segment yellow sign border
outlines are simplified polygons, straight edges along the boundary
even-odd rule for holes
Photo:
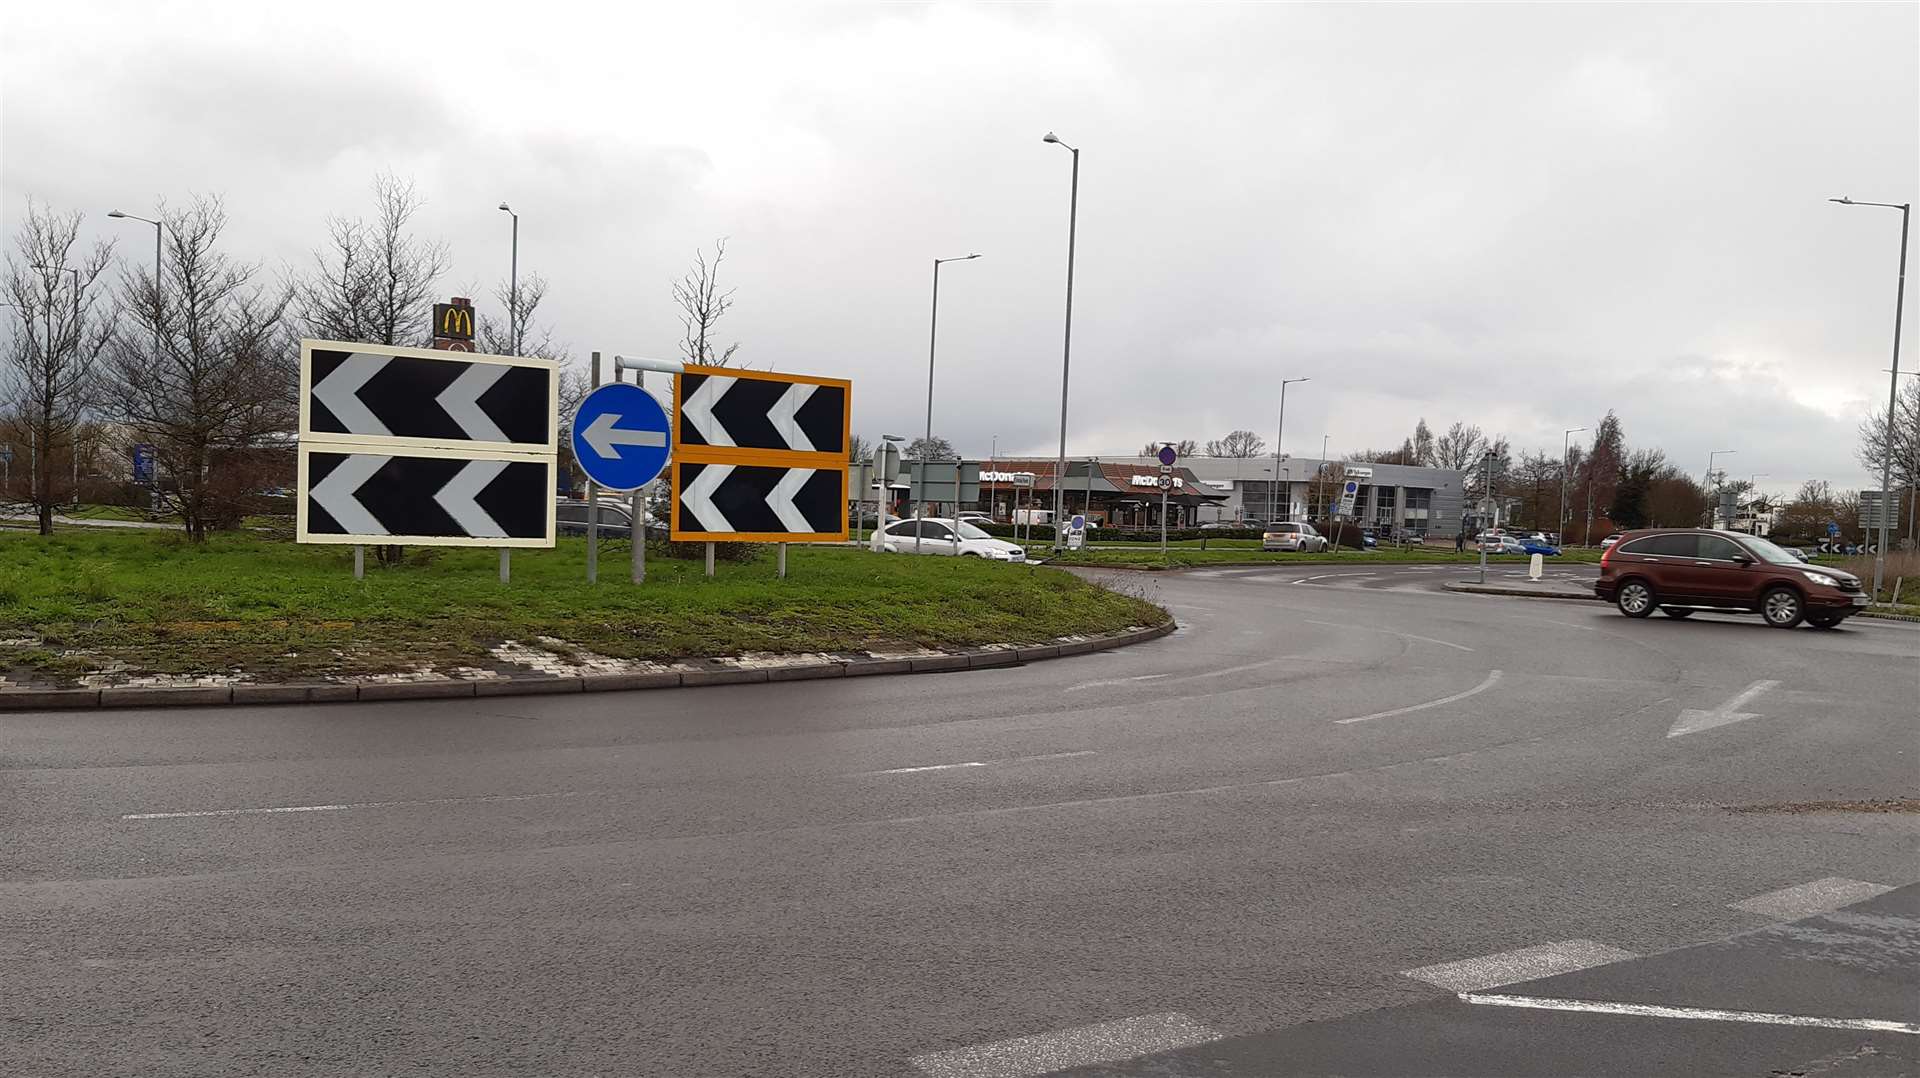
[[[816,452],[687,444],[679,440],[679,418],[682,414],[684,379],[677,374],[673,380],[674,445],[669,470],[670,499],[668,510],[669,537],[674,541],[713,542],[813,542],[844,541],[849,537],[847,495],[850,462],[852,383],[849,379],[689,364],[679,373],[838,387],[843,391],[842,451]],[[763,467],[806,468],[838,472],[840,479],[840,529],[836,532],[710,532],[677,530],[680,500],[680,467],[684,464],[725,464]]]

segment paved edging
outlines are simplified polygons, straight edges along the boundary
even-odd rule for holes
[[[1501,585],[1486,585],[1464,581],[1448,581],[1442,583],[1443,589],[1459,593],[1482,594],[1509,597],[1534,598],[1579,601],[1597,601],[1598,597],[1590,593],[1582,594],[1559,589],[1549,589],[1542,587],[1517,587]]]
[[[1005,667],[1134,645],[1170,634],[1177,626],[1171,617],[1159,625],[1038,645],[986,647],[900,658],[833,659],[789,665],[742,667],[706,659],[703,667],[672,671],[564,676],[536,675],[488,679],[441,678],[404,682],[243,683],[225,686],[114,686],[98,688],[0,690],[0,711],[133,707],[208,706],[458,698],[654,689],[892,674],[911,674]]]

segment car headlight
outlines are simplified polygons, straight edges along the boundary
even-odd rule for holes
[[[1808,570],[1803,570],[1804,575],[1815,584],[1830,587],[1838,587],[1839,582],[1836,578],[1827,574]]]

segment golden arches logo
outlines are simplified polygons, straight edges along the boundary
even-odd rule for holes
[[[473,314],[471,308],[448,305],[438,305],[438,336],[460,339],[471,339],[473,335]]]

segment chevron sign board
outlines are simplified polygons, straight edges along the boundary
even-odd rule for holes
[[[688,366],[675,380],[675,446],[670,472],[672,492],[671,537],[678,541],[737,541],[776,542],[843,540],[847,533],[847,481],[851,383],[845,380],[727,368]]]
[[[557,445],[557,365],[552,360],[317,340],[302,340],[296,540],[307,543],[523,547],[553,547]]]
[[[297,540],[304,543],[380,543],[506,547],[552,547],[555,458],[545,457],[507,458],[445,451],[430,454],[404,450],[325,445],[300,447],[299,484],[302,495],[297,502]]]
[[[513,452],[556,453],[557,365],[550,360],[310,340],[302,346],[300,439],[303,443],[383,441],[393,445],[426,448],[489,448]]]

